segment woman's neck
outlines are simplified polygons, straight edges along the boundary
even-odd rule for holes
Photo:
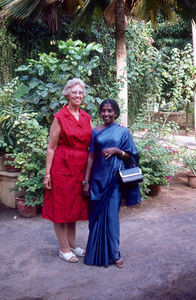
[[[103,129],[112,125],[113,124],[114,124],[114,122],[109,124],[102,123],[104,124],[99,125],[97,128],[99,131]]]
[[[75,117],[78,122],[79,120],[79,107],[77,106],[69,106],[69,103],[67,107],[71,114]]]
[[[67,106],[70,112],[74,113],[78,113],[79,111],[79,106],[75,106],[68,104]]]
[[[104,123],[103,126],[104,128],[112,125],[113,124],[115,123],[113,122],[109,123]]]

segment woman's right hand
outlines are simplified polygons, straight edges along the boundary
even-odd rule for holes
[[[84,184],[83,189],[83,193],[86,198],[88,198],[90,196],[89,187],[89,183],[85,183],[87,184]]]
[[[44,179],[43,183],[46,189],[51,189],[52,187],[51,182],[51,178],[49,177],[44,177]]]

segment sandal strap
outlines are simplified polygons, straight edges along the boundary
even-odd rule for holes
[[[71,251],[73,251],[74,254],[78,256],[84,256],[85,254],[84,255],[85,251],[85,250],[79,247],[74,248],[76,249],[70,247]]]
[[[61,258],[68,262],[77,262],[78,260],[75,254],[70,251],[71,252],[65,252],[65,253],[60,250],[59,253],[60,258]],[[75,258],[75,260],[73,261],[71,261],[71,258]]]

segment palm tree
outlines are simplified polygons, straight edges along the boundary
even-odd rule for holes
[[[120,87],[119,98],[123,105],[123,113],[121,116],[121,124],[125,126],[127,126],[128,122],[128,94],[127,73],[127,64],[126,59],[127,55],[126,50],[125,24],[125,2],[123,0],[119,1],[115,1],[115,27],[116,49],[116,77],[117,79],[120,83]]]

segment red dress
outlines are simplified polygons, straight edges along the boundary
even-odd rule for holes
[[[87,207],[88,209],[88,203],[87,199],[83,197],[82,190],[82,182],[84,178],[88,155],[88,149],[90,142],[92,131],[90,121],[90,116],[84,111],[80,110],[78,122],[73,115],[72,115],[66,106],[54,115],[56,117],[61,126],[60,138],[54,154],[54,156],[50,174],[51,176],[52,188],[51,190],[47,189],[45,191],[43,207],[42,213],[42,217],[50,220],[56,223],[65,223],[74,222],[80,220],[87,220],[88,218]]]

